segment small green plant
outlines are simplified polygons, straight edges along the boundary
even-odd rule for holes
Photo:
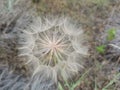
[[[95,77],[95,85],[94,90],[98,90],[96,79]]]
[[[61,84],[62,83],[58,83],[58,86],[59,90],[64,90]]]
[[[107,46],[103,45],[98,46],[96,48],[97,52],[101,53],[102,55],[105,51],[105,47]]]
[[[108,33],[107,38],[108,41],[110,41],[114,39],[116,34],[116,29],[112,28],[113,29],[109,29],[107,33]]]
[[[114,39],[116,34],[116,29],[114,28],[112,28],[108,30],[106,39],[107,39],[108,42]],[[103,54],[105,51],[106,44],[105,46],[104,44],[96,47],[97,52],[100,52],[98,53]]]
[[[117,82],[117,78],[120,77],[120,73],[119,73],[117,74],[116,74],[114,78],[104,87],[103,86],[102,90],[110,90],[108,89],[112,84],[113,86],[113,83]]]
[[[73,90],[78,86],[81,84],[81,83],[85,78],[91,69],[88,70],[75,82],[68,83],[65,79],[64,82],[65,80],[65,85],[63,86],[67,86],[69,90]],[[64,90],[64,88],[63,88],[61,83],[59,83],[58,86],[58,90]]]

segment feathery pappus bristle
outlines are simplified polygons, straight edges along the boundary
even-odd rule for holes
[[[21,30],[22,31],[23,31],[22,35],[20,35],[19,43],[20,45],[18,49],[19,51],[19,58],[22,57],[27,57],[29,58],[25,59],[25,64],[32,65],[33,69],[32,75],[34,84],[33,87],[35,89],[30,89],[33,90],[39,90],[37,89],[36,89],[44,80],[48,79],[48,78],[54,82],[57,82],[58,78],[59,77],[63,79],[70,80],[74,76],[82,69],[84,68],[84,58],[82,57],[86,57],[88,55],[88,51],[89,47],[86,45],[83,44],[87,41],[87,40],[84,33],[82,29],[76,25],[71,23],[68,18],[63,18],[65,17],[59,18],[46,18],[42,19],[39,17],[37,18],[35,18],[31,24],[25,29]],[[73,56],[73,57],[71,56],[72,54]],[[35,84],[36,86],[36,87],[34,86]],[[53,72],[54,70],[54,74]]]

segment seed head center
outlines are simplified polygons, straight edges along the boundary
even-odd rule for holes
[[[59,47],[60,46],[56,44],[58,43],[52,42],[50,43],[49,44],[49,48],[52,50],[57,50]]]

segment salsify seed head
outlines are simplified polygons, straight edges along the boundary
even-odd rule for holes
[[[28,29],[22,30],[23,32],[19,37],[19,48],[18,46],[19,53],[19,57],[28,57],[25,61],[28,65],[32,65],[34,67],[34,71],[38,74],[39,73],[37,72],[42,73],[42,71],[40,67],[44,65],[44,66],[53,68],[55,70],[56,74],[56,75],[60,75],[62,78],[66,78],[66,80],[67,80],[78,73],[83,66],[84,58],[87,54],[88,56],[88,46],[84,43],[88,41],[87,40],[84,33],[82,29],[75,24],[73,23],[67,18],[44,18],[44,20],[43,20],[38,17],[34,20],[33,21],[30,26],[26,28]],[[35,74],[36,73],[32,74],[35,75]],[[56,81],[56,76],[55,79]]]

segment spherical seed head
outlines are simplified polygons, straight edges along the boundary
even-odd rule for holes
[[[66,36],[62,31],[58,30],[57,29],[55,26],[56,30],[54,29],[53,29],[39,33],[38,39],[36,40],[36,44],[34,49],[33,50],[35,56],[39,58],[40,62],[46,65],[54,66],[58,63],[67,59],[68,54],[72,52],[72,50],[74,50],[71,46],[71,41],[70,43],[69,37]]]
[[[31,58],[29,59],[27,59],[28,64],[32,63],[33,67],[37,67],[37,71],[40,73],[42,73],[42,71],[38,70],[38,66],[39,67],[42,65],[44,65],[52,68],[55,69],[56,73],[59,74],[60,72],[61,77],[64,78],[68,79],[77,74],[81,67],[82,68],[83,68],[82,63],[83,65],[83,57],[87,55],[88,55],[88,46],[84,45],[83,45],[85,41],[86,43],[85,35],[82,29],[71,23],[70,23],[68,19],[64,18],[54,19],[50,19],[46,18],[42,21],[39,17],[39,19],[37,18],[30,26],[27,30],[23,30],[24,34],[19,37],[22,38],[23,36],[24,40],[25,41],[21,41],[18,43],[22,45],[23,46],[19,48],[20,53],[19,56],[26,56]],[[33,61],[34,62],[36,63],[33,64]],[[73,56],[72,58],[70,57]],[[39,69],[41,69],[40,67]],[[36,71],[36,68],[35,69]]]

